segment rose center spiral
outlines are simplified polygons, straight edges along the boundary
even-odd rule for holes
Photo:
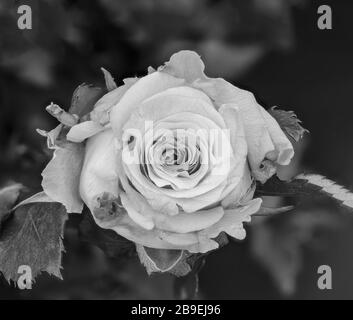
[[[198,174],[202,164],[202,155],[199,138],[186,130],[173,130],[156,137],[149,149],[145,150],[145,157],[144,174],[154,183],[159,187],[170,188],[177,190],[190,188],[195,185],[191,182]]]

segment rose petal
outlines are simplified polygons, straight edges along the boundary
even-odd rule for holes
[[[252,93],[238,88],[232,85],[223,79],[219,78],[212,79],[207,77],[204,73],[204,65],[201,59],[195,52],[189,51],[180,51],[172,56],[169,62],[166,63],[165,67],[160,68],[161,71],[177,77],[183,77],[194,87],[202,90],[220,106],[224,104],[233,103],[237,105],[242,115],[246,138],[248,145],[250,166],[255,177],[260,179],[263,183],[275,172],[272,170],[268,170],[266,175],[260,170],[260,166],[263,160],[267,158],[280,164],[288,164],[294,153],[293,149],[289,141],[278,125],[266,111],[262,107],[258,105]]]
[[[72,127],[71,128],[67,134],[67,140],[74,142],[79,143],[96,134],[104,130],[104,127],[98,123],[93,121],[86,121],[78,124]]]
[[[153,135],[152,131],[148,141],[149,131],[145,134],[144,144],[145,143],[144,151],[146,158],[149,162],[146,166],[149,179],[151,179],[157,187],[170,186],[175,190],[188,189],[193,189],[205,175],[212,164],[209,164],[208,155],[208,144],[206,140],[207,138],[202,134],[198,137],[200,150],[198,150],[201,159],[203,160],[198,171],[191,175],[188,174],[185,176],[176,171],[177,166],[170,166],[167,168],[162,164],[156,163],[156,144],[152,145],[155,140],[158,143],[162,136],[166,139],[170,138],[172,147],[173,150],[174,146],[174,132],[177,131],[178,143],[177,147],[181,147],[182,143],[187,143],[189,149],[194,149],[196,152],[196,131],[201,128],[195,123],[204,123],[206,129],[207,123],[211,121],[204,117],[190,113],[178,113],[159,122],[153,129],[154,135]],[[191,119],[190,122],[181,120],[186,118]],[[160,145],[165,147],[169,143],[165,143]],[[161,135],[157,133],[161,131]]]
[[[238,108],[232,104],[225,104],[220,107],[219,112],[223,118],[227,126],[230,130],[230,136],[232,147],[234,151],[234,156],[236,157],[236,161],[240,161],[243,160],[244,162],[248,151],[248,148],[245,135],[243,120]]]
[[[97,224],[104,228],[112,229],[113,230],[120,235],[133,242],[147,247],[159,249],[178,249],[182,250],[197,244],[199,240],[198,236],[196,232],[191,233],[181,234],[170,232],[162,231],[157,229],[149,230],[143,228],[134,222],[127,214],[123,214],[123,215],[110,222],[109,224],[104,225],[100,224],[100,221],[95,220]]]
[[[255,177],[264,182],[276,171],[269,171],[268,175],[264,177],[260,167],[263,161],[266,158],[279,164],[289,163],[294,154],[293,148],[290,142],[281,129],[278,124],[262,107],[258,105],[252,93],[235,87],[221,79],[210,80],[213,86],[210,90],[209,86],[204,86],[204,90],[209,92],[209,94],[214,94],[213,97],[219,104],[228,103],[236,103],[243,118],[244,129],[249,151],[248,155],[250,166]]]
[[[128,81],[124,80],[124,85],[121,86],[109,92],[96,102],[94,108],[90,114],[92,120],[102,125],[106,125],[109,121],[109,113],[113,106],[117,104],[130,87],[134,84],[140,79],[135,78],[133,79],[129,79]]]
[[[188,233],[196,231],[202,230],[211,226],[217,222],[223,217],[224,211],[222,207],[217,207],[212,209],[206,210],[202,210],[197,212],[191,213],[181,213],[177,215],[173,216],[162,215],[160,214],[155,216],[154,218],[157,229],[158,228],[165,231],[169,231],[177,233]]]
[[[154,223],[152,217],[141,214],[142,210],[139,210],[134,207],[134,205],[126,195],[123,191],[121,194],[120,192],[120,197],[123,205],[131,219],[136,223],[142,227],[147,230],[152,230],[154,227]],[[143,207],[147,208],[147,204],[143,204],[145,205]]]
[[[199,55],[193,51],[183,50],[172,55],[169,61],[165,63],[165,66],[162,66],[159,70],[167,73],[179,78],[185,79],[188,83],[192,83],[196,80],[204,77],[204,69],[205,67]]]
[[[99,133],[88,140],[86,146],[86,152],[80,180],[80,194],[85,203],[91,208],[95,203],[96,197],[104,192],[108,192],[118,197],[119,186],[118,188],[117,161],[117,154],[115,144],[115,139],[112,130],[108,129],[106,131]]]
[[[150,97],[155,94],[163,91],[169,88],[180,86],[184,83],[184,80],[173,77],[164,73],[159,72],[155,72],[142,78],[133,85],[131,87],[124,95],[119,102],[112,109],[110,115],[110,119],[113,130],[119,142],[122,136],[122,130],[123,126],[126,122],[130,116],[132,111],[139,106],[142,101]]]
[[[209,102],[208,98],[205,99],[205,95],[191,88],[180,87],[169,89],[146,100],[140,106],[132,115],[124,127],[125,130],[132,129],[137,129],[136,136],[140,136],[135,145],[138,148],[146,128],[145,127],[146,119],[157,123],[158,127],[163,128],[184,127],[182,126],[191,127],[193,122],[196,124],[195,129],[199,126],[207,131],[214,129],[221,129],[214,123],[210,123],[215,120],[220,127],[225,128],[225,123],[220,115]],[[161,195],[171,203],[180,205],[187,212],[194,212],[217,201],[225,188],[225,184],[221,185],[227,178],[230,167],[227,167],[227,163],[218,159],[219,163],[213,167],[212,175],[204,180],[202,185],[178,191],[159,188],[142,174],[138,156],[135,160],[130,163],[123,163],[126,167],[126,171],[135,188],[140,191],[155,209]],[[229,138],[222,133],[223,145],[224,149],[223,156],[227,157],[228,165],[234,162],[229,156],[233,152],[224,147],[231,148],[229,142]],[[149,148],[148,144],[155,138],[151,136],[146,145],[147,153]],[[141,154],[142,149],[138,149],[136,154]],[[239,172],[238,179],[242,176]],[[187,124],[185,124],[185,118],[187,118]],[[202,116],[202,120],[198,120]],[[207,193],[207,197],[203,195]]]
[[[293,157],[294,155],[294,150],[292,145],[288,138],[284,134],[277,121],[264,109],[260,107],[260,110],[264,118],[271,137],[276,149],[277,154],[276,158],[276,162],[281,165],[288,165]]]
[[[67,143],[55,149],[53,158],[42,172],[42,187],[45,193],[54,201],[62,203],[65,207],[68,213],[74,212],[78,213],[82,212],[83,204],[79,194],[79,181],[84,155],[84,149],[82,145],[71,143]]]
[[[37,130],[38,133],[42,136],[47,138],[47,145],[48,149],[53,149],[54,151],[57,147],[57,139],[58,139],[63,128],[64,127],[63,124],[59,124],[57,127],[48,132],[44,130],[38,129]]]
[[[252,187],[254,186],[253,179],[251,176],[249,168],[247,163],[244,164],[243,174],[241,180],[235,185],[231,191],[224,196],[221,202],[222,207],[227,208],[248,202],[252,199],[255,189]]]
[[[102,67],[101,69],[104,75],[106,86],[108,91],[111,91],[117,88],[117,86],[115,82],[113,77],[109,71]]]
[[[135,163],[129,164],[129,167],[136,180],[143,185],[147,184],[157,192],[161,192],[167,196],[175,198],[194,197],[202,194],[220,185],[227,175],[230,169],[231,158],[233,153],[231,149],[230,143],[225,131],[215,126],[212,128],[218,130],[221,141],[222,152],[220,156],[223,159],[218,159],[218,164],[213,167],[212,172],[202,183],[195,187],[192,191],[188,190],[172,190],[153,187],[151,183],[148,183],[147,179],[141,175],[139,164]],[[167,109],[172,114],[176,112],[182,112],[189,109],[197,114],[200,106],[200,112],[203,114],[207,113],[207,106],[203,104],[199,99],[191,99],[187,97],[163,93],[154,98],[144,102],[135,117],[131,117],[125,128],[136,128],[140,133],[144,128],[146,120],[154,121],[163,114],[168,114]],[[209,113],[207,118],[211,117],[214,120],[218,119],[224,129],[224,122],[221,116],[211,108],[215,114],[213,118]],[[193,117],[191,112],[190,117],[190,121],[195,121],[196,115]],[[203,123],[207,124],[206,119]],[[154,139],[151,136],[149,140]],[[145,138],[141,137],[140,140]]]
[[[128,177],[131,182],[131,176],[129,175],[129,171],[125,169],[122,162],[121,151],[119,150],[120,155],[117,162],[118,172],[120,181],[124,189],[127,193],[129,200],[137,206],[136,210],[142,214],[151,217],[153,214],[153,209],[170,215],[174,215],[178,213],[179,209],[174,201],[172,201],[168,198],[162,195],[158,195],[152,192],[148,192],[148,188],[145,193],[140,194],[139,192],[135,191],[135,189],[139,191],[140,186],[136,183],[134,183],[134,188],[132,188],[128,180]],[[152,207],[151,209],[147,206],[147,202]],[[144,210],[146,206],[148,210]]]
[[[223,208],[219,207],[213,209],[191,213],[179,213],[178,215],[170,216],[155,210],[148,204],[147,200],[132,188],[127,180],[124,172],[119,168],[119,175],[122,186],[127,194],[121,192],[121,200],[131,219],[143,228],[150,230],[155,226],[159,229],[178,233],[188,233],[206,228],[220,220],[223,215]]]
[[[136,112],[140,119],[155,121],[171,116],[176,113],[187,112],[198,114],[206,117],[216,123],[221,128],[225,128],[224,122],[211,101],[202,91],[180,85],[179,87],[167,89],[144,100]],[[125,128],[130,126],[126,125]]]
[[[245,205],[241,207],[236,208],[227,210],[226,211],[222,219],[217,223],[208,228],[203,230],[199,232],[200,236],[206,236],[209,238],[216,238],[221,232],[225,232],[229,235],[236,239],[243,240],[246,234],[243,226],[243,222],[250,222],[252,214],[256,213],[261,207],[262,200],[261,198],[257,198],[250,201]]]

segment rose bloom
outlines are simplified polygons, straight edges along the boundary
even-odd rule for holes
[[[111,230],[141,246],[160,249],[179,249],[194,253],[204,253],[218,248],[219,244],[215,239],[223,232],[236,239],[245,238],[244,222],[249,222],[251,215],[259,211],[262,200],[254,197],[256,179],[263,183],[276,172],[277,165],[288,165],[294,154],[293,147],[274,118],[257,103],[252,93],[238,88],[221,78],[208,78],[204,73],[204,64],[198,55],[191,51],[182,51],[173,55],[168,63],[156,70],[149,68],[149,74],[141,78],[127,79],[123,85],[107,93],[96,103],[88,121],[81,122],[71,128],[67,135],[68,140],[76,143],[85,142],[85,155],[79,183],[79,194],[100,227]]]

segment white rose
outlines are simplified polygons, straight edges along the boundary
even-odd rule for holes
[[[264,182],[275,173],[277,165],[288,165],[294,154],[293,147],[273,117],[257,103],[252,93],[238,88],[221,78],[213,79],[205,76],[203,62],[195,52],[182,51],[173,55],[165,65],[141,78],[126,81],[124,85],[109,92],[97,102],[89,120],[73,126],[67,136],[68,140],[76,142],[86,141],[84,161],[79,186],[81,197],[91,211],[97,224],[102,227],[112,229],[122,236],[140,245],[160,249],[182,249],[192,253],[205,252],[218,248],[215,238],[222,232],[239,240],[245,237],[243,222],[250,222],[250,216],[258,211],[261,205],[261,198],[253,199],[255,179]]]

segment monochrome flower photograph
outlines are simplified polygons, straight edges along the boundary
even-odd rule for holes
[[[0,300],[125,300],[135,301],[121,306],[121,315],[161,317],[195,315],[212,318],[224,314],[231,306],[219,302],[226,300],[332,300],[353,298],[352,250],[353,236],[353,198],[351,85],[353,76],[350,10],[353,6],[349,1],[273,0],[174,0],[95,0],[91,1],[71,0],[10,0],[0,5]],[[190,301],[186,304],[149,304],[145,301]]]

